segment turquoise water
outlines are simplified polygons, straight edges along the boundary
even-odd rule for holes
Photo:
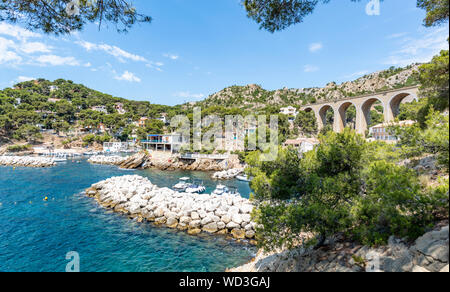
[[[246,246],[224,238],[210,235],[192,236],[179,231],[155,227],[147,223],[138,223],[125,217],[99,207],[95,201],[81,194],[90,185],[106,178],[128,174],[137,174],[148,177],[152,182],[162,187],[172,187],[182,175],[202,179],[210,192],[218,182],[210,181],[208,173],[194,172],[163,172],[155,170],[140,170],[124,171],[112,166],[90,165],[83,159],[80,164],[70,162],[64,163],[52,168],[42,169],[0,167],[0,271],[64,271],[68,262],[65,258],[68,252],[75,251],[80,254],[80,271],[223,271],[228,267],[236,266],[249,261],[256,251],[253,247]],[[247,183],[231,181],[225,184],[237,187],[243,196],[248,196],[250,190]],[[49,198],[48,202],[42,201],[45,196]]]

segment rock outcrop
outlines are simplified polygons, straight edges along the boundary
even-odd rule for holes
[[[26,167],[32,167],[36,168],[45,167],[50,167],[56,165],[52,158],[40,157],[16,156],[1,156],[0,159],[0,166]]]
[[[201,195],[176,192],[167,188],[160,188],[153,184],[146,178],[134,175],[129,176],[113,177],[95,184],[86,191],[86,195],[95,198],[99,204],[104,207],[126,215],[140,222],[147,221],[152,222],[157,225],[184,230],[191,234],[198,234],[202,232],[219,235],[230,235],[237,239],[247,239],[250,243],[254,243],[256,223],[252,222],[250,214],[254,208],[249,200],[236,195],[226,195],[220,196],[205,194]]]
[[[233,169],[217,172],[215,172],[212,176],[213,179],[223,180],[227,180],[235,178],[237,176],[243,172],[243,168],[236,168],[238,169]]]
[[[127,169],[136,169],[142,167],[147,160],[148,159],[148,155],[144,152],[141,152],[129,157],[123,161],[118,164],[117,164],[120,168]]]
[[[424,234],[410,246],[398,238],[390,237],[388,246],[376,248],[371,248],[348,242],[343,242],[317,249],[300,247],[295,249],[267,254],[260,250],[252,262],[229,271],[234,272],[362,272],[366,271],[383,272],[449,272],[449,225]]]
[[[94,155],[96,156],[92,156],[88,161],[88,162],[93,164],[112,165],[119,165],[128,159],[127,157],[115,156],[110,156],[98,155]]]
[[[232,155],[227,159],[222,160],[208,159],[203,158],[194,160],[179,159],[181,158],[177,154],[171,157],[166,159],[155,159],[151,158],[146,161],[146,167],[153,167],[162,170],[176,170],[199,171],[222,171],[230,169],[237,168],[241,167],[239,160],[235,155]]]

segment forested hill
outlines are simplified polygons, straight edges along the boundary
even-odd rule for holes
[[[238,107],[249,110],[260,109],[264,108],[268,106],[279,107],[290,105],[297,106],[304,104],[315,103],[322,100],[333,99],[337,99],[399,88],[418,84],[416,73],[419,66],[417,63],[403,68],[396,68],[392,67],[386,70],[369,74],[352,81],[345,82],[339,85],[332,81],[323,88],[284,89],[269,91],[264,89],[258,85],[234,86],[228,87],[216,93],[209,96],[206,100],[196,103],[205,107],[212,106]]]
[[[7,88],[0,92],[2,98],[10,97],[15,99],[20,98],[22,104],[27,104],[38,110],[55,111],[62,110],[61,107],[66,106],[68,111],[80,112],[91,108],[95,106],[106,106],[108,113],[112,114],[116,113],[115,106],[118,103],[122,103],[130,118],[135,118],[143,116],[150,116],[155,115],[172,110],[174,107],[152,104],[147,101],[134,101],[109,95],[89,88],[83,85],[75,83],[69,80],[59,79],[52,82],[44,79],[37,79],[16,84],[13,88]],[[66,102],[67,100],[71,105],[70,107]]]
[[[17,84],[12,88],[0,89],[0,141],[11,137],[20,140],[40,135],[38,128],[45,129],[53,129],[59,131],[67,131],[71,129],[83,127],[97,128],[100,124],[104,124],[112,133],[123,132],[130,133],[132,129],[130,127],[133,121],[138,121],[141,117],[158,118],[165,112],[169,117],[180,113],[182,106],[173,107],[169,106],[152,104],[147,101],[134,101],[116,97],[94,90],[68,80],[59,79],[52,82],[44,79],[38,79]],[[118,104],[122,109],[120,114],[117,108]],[[93,110],[98,106],[101,110]]]

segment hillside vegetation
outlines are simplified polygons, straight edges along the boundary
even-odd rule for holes
[[[197,106],[202,106],[206,107],[213,106],[238,107],[249,110],[256,109],[263,109],[268,106],[279,107],[290,105],[294,106],[298,106],[315,103],[322,101],[339,99],[371,93],[411,86],[418,84],[418,79],[417,72],[419,65],[415,64],[402,68],[398,68],[392,67],[386,70],[369,74],[352,81],[345,82],[339,85],[332,81],[323,88],[313,88],[291,89],[286,88],[272,91],[265,90],[259,85],[254,84],[243,86],[231,86],[209,96],[206,100],[196,103]]]

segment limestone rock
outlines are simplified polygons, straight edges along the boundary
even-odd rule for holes
[[[414,269],[413,267],[412,272],[416,273],[431,272],[426,269],[422,267],[418,266],[414,266]]]
[[[203,226],[202,230],[209,233],[214,233],[218,231],[218,228],[217,223],[213,222],[214,223],[210,223],[204,226]]]
[[[232,236],[237,239],[245,239],[246,235],[244,230],[240,229],[233,229],[231,232]]]

